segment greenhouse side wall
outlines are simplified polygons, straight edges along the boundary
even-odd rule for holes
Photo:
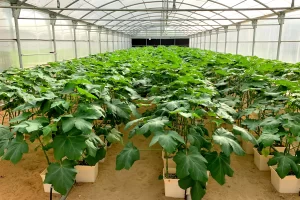
[[[257,20],[257,25],[253,24],[253,22],[246,22],[241,24],[239,32],[238,30],[238,26],[228,26],[228,31],[224,28],[215,29],[190,36],[190,47],[226,53],[239,54],[249,56],[256,56],[268,59],[277,59],[285,62],[294,63],[300,62],[300,28],[299,19],[288,19],[291,18],[300,18],[300,11],[285,13],[285,18],[282,22],[282,32],[280,36],[280,20],[275,16],[271,18]]]
[[[57,16],[55,21],[55,25],[53,26],[48,13],[46,12],[24,9],[20,11],[19,18],[34,18],[32,19],[18,19],[20,38],[21,55],[23,67],[28,68],[54,61],[60,61],[83,57],[94,54],[109,52],[122,49],[128,49],[131,45],[131,36],[106,29],[101,29],[96,26],[87,26],[87,24],[78,22],[75,24],[70,20],[64,20]],[[0,72],[11,67],[20,68],[16,31],[13,14],[12,10],[7,8],[0,8]],[[0,2],[0,5],[7,6],[11,5],[7,2]]]

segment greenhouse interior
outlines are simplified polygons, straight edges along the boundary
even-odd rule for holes
[[[115,200],[233,200],[300,200],[300,0],[0,0],[0,200],[66,200],[94,200],[98,199]]]

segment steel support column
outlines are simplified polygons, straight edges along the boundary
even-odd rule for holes
[[[57,49],[56,40],[55,29],[56,19],[56,15],[54,14],[50,14],[50,18],[54,19],[50,21],[51,26],[52,30],[53,43],[54,53],[55,60],[56,62],[58,61],[57,54]]]
[[[206,32],[204,32],[204,50],[206,50]]]
[[[91,48],[91,35],[90,34],[91,26],[89,26],[87,27],[88,31],[88,39],[89,51],[89,55],[93,54],[92,53]]]
[[[106,30],[107,42],[106,40],[107,44],[107,52],[109,52],[109,32],[106,28]]]
[[[240,30],[241,24],[240,23],[236,25],[237,33],[237,37],[236,50],[236,54],[238,54],[239,46],[239,42]]]
[[[253,34],[252,49],[252,56],[254,56],[255,49],[256,37],[257,22],[257,20],[253,20],[252,22],[253,30]]]
[[[216,29],[216,52],[218,52],[218,45],[219,33],[219,29]]]
[[[13,16],[15,25],[16,36],[17,42],[18,51],[18,55],[20,67],[21,69],[25,68],[23,66],[22,54],[22,51],[20,37],[19,25],[18,20],[20,13],[20,11],[22,10],[18,9],[13,8],[12,11]],[[15,4],[12,4],[12,6],[15,6]]]
[[[78,21],[72,21],[73,25],[73,31],[74,39],[74,43],[75,47],[74,45],[75,49],[75,58],[78,58],[77,45],[76,39],[77,41],[76,36],[76,27],[78,23],[76,22]]]
[[[112,52],[115,50],[114,45],[115,45],[114,42],[115,42],[114,37],[114,31],[111,31],[112,35]]]
[[[226,26],[224,27],[225,35],[225,46],[224,53],[228,52],[227,51],[227,40],[228,30],[228,26]]]
[[[123,49],[126,49],[126,37],[125,39],[126,35],[124,33],[122,38],[124,39],[122,39],[123,43],[122,41],[123,45]]]
[[[119,33],[119,48],[121,51],[122,47],[122,33]]]
[[[199,49],[202,49],[202,33],[201,34],[200,32],[199,37],[200,42]]]
[[[99,31],[98,35],[99,39],[99,53],[102,53],[101,42],[101,37],[102,29],[103,28],[99,27]]]
[[[281,47],[282,39],[282,33],[284,21],[285,14],[284,12],[280,12],[278,16],[278,21],[280,26],[279,33],[278,41],[277,54],[276,59],[279,60]]]
[[[209,50],[211,50],[211,41],[212,35],[212,31],[210,29],[209,33],[210,37]]]

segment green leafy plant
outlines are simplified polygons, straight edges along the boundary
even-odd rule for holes
[[[293,174],[299,177],[299,114],[300,106],[299,77],[300,73],[299,64],[290,64],[253,57],[218,53],[187,48],[173,47],[147,47],[90,56],[85,58],[53,63],[31,69],[10,69],[0,74],[0,101],[2,105],[0,133],[0,157],[17,164],[29,148],[29,141],[35,144],[43,151],[48,164],[45,183],[53,184],[55,191],[65,194],[74,182],[76,174],[75,164],[94,165],[106,155],[106,145],[113,143],[125,143],[124,148],[117,157],[116,170],[129,169],[140,157],[140,151],[130,140],[134,137],[151,137],[150,146],[158,143],[164,152],[166,160],[166,167],[164,177],[169,177],[169,163],[172,159],[176,164],[176,176],[179,180],[179,186],[183,189],[191,188],[192,199],[201,199],[205,194],[208,177],[207,172],[222,186],[225,182],[225,176],[233,176],[233,171],[230,166],[230,157],[232,153],[244,155],[237,136],[254,144],[261,153],[266,155],[273,153],[274,157],[269,161],[269,165],[277,165],[277,173],[282,177]],[[125,129],[132,128],[127,141],[117,127],[126,123]],[[150,108],[141,114],[137,111],[137,106]],[[278,145],[286,147],[282,153],[275,152]]]

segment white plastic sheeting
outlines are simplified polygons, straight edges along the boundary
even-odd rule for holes
[[[212,40],[211,46],[208,44],[209,33],[208,31],[204,33],[190,36],[191,42],[190,40],[191,47],[203,49],[209,49],[206,47],[210,46],[210,50],[214,51],[230,53],[235,54],[237,53],[243,55],[250,56],[252,55],[268,59],[277,59],[277,55],[279,52],[278,59],[280,60],[293,63],[300,62],[300,24],[299,19],[288,19],[291,18],[300,18],[300,11],[294,11],[285,13],[285,18],[282,25],[282,34],[281,38],[279,37],[280,33],[280,25],[276,15],[261,19],[258,20],[258,25],[255,30],[251,22],[240,23],[242,24],[238,39],[237,37],[237,29],[233,26],[228,26],[227,40],[225,40],[225,29],[220,27],[217,41]],[[217,34],[215,29],[212,32],[212,39]],[[238,52],[236,52],[236,41],[238,40]],[[197,38],[198,36],[201,40],[200,45]],[[253,42],[254,31],[256,32],[254,41]],[[299,6],[299,1],[295,1]]]
[[[293,1],[295,7],[300,6],[300,0],[176,0],[173,6],[173,0],[62,0],[20,0],[23,6],[34,6],[46,8],[53,8],[58,7],[57,3],[60,2],[59,8],[67,8],[71,10],[51,10],[58,13],[54,29],[54,36],[48,10],[41,11],[28,9],[22,9],[18,20],[19,24],[23,67],[30,67],[52,61],[70,59],[97,53],[129,48],[131,44],[130,36],[143,38],[190,37],[190,46],[195,48],[208,49],[219,52],[236,53],[246,55],[255,55],[270,59],[278,59],[289,62],[300,62],[300,24],[298,19],[286,19],[283,24],[281,42],[279,37],[280,27],[276,18],[278,13],[292,6]],[[12,10],[8,8],[0,9],[0,71],[10,67],[19,67],[18,53],[16,33]],[[284,17],[300,17],[300,11],[289,12]],[[252,18],[259,18],[257,27],[255,32],[251,22]],[[9,6],[9,0],[0,0],[0,5]],[[240,34],[237,34],[236,23],[242,23]],[[78,20],[77,27],[73,24],[69,17]],[[91,9],[112,9],[116,11],[104,11]],[[194,11],[177,11],[183,9],[194,9]],[[132,11],[128,9],[148,9],[139,11]],[[164,9],[169,11],[153,11],[153,9]],[[87,8],[91,10],[76,10],[76,8]],[[229,26],[226,34],[223,26]],[[271,17],[273,20],[264,20],[265,17]],[[254,31],[257,35],[253,41]],[[244,10],[229,10],[242,8]],[[200,9],[208,9],[211,11],[204,11]],[[56,43],[56,52],[53,51]],[[246,7],[253,10],[245,10]],[[216,29],[219,29],[218,36]],[[172,10],[174,6],[177,10]]]
[[[113,41],[111,37],[107,38],[107,33],[106,29],[101,29],[97,26],[91,26],[89,30],[85,23],[78,22],[77,27],[73,25],[72,20],[62,20],[64,16],[57,16],[54,28],[57,61],[59,61],[88,56],[90,54],[96,54],[102,52],[111,51],[121,49],[130,48],[130,43],[129,36],[120,33],[116,35],[115,44],[115,48],[112,47]],[[22,60],[24,68],[33,67],[37,65],[55,61],[55,56],[52,26],[49,14],[46,12],[27,9],[22,9],[18,21],[19,22],[20,44],[22,52]],[[16,33],[12,10],[10,9],[0,8],[0,72],[11,67],[20,67],[18,56],[18,51],[16,39]],[[0,1],[0,5],[5,6],[10,6],[9,1]],[[26,3],[34,2],[36,3],[40,3],[43,1],[27,1]],[[75,52],[75,45],[77,50]]]
[[[176,0],[174,5],[173,0],[163,0],[159,1],[155,0],[77,0],[60,0],[60,8],[71,8],[108,9],[122,9],[125,11],[86,11],[72,10],[54,11],[61,14],[74,18],[88,21],[96,25],[103,26],[109,29],[129,33],[135,33],[155,27],[162,27],[163,31],[166,28],[180,32],[183,34],[190,35],[186,30],[196,32],[210,30],[221,26],[228,25],[249,19],[266,15],[279,11],[280,10],[270,10],[273,8],[290,7],[292,3],[292,0]],[[41,7],[49,8],[57,7],[57,0],[26,0],[25,4]],[[126,11],[126,9],[171,9],[167,12],[138,12]],[[224,11],[192,11],[180,12],[172,10],[173,6],[174,6],[178,9],[221,9]],[[242,8],[266,8],[266,10],[253,10],[249,11],[245,10],[241,11],[226,11],[231,8],[235,9]],[[157,21],[150,21],[154,19],[164,19],[173,20],[166,23]],[[141,19],[146,21],[117,21],[113,19],[123,20],[130,19],[141,20]],[[185,20],[183,23],[179,21],[175,21],[176,19]],[[294,5],[296,6],[300,3],[296,0]],[[183,24],[188,26],[183,27],[179,26]],[[103,19],[110,20],[108,21],[103,21]]]

